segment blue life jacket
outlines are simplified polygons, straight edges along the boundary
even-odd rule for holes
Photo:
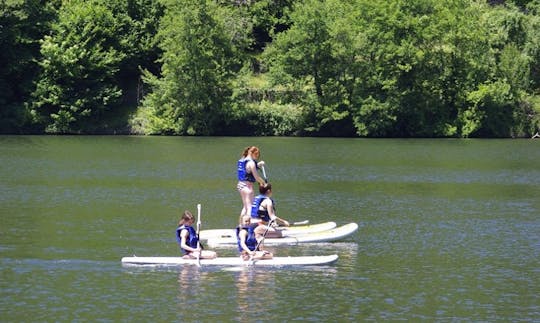
[[[256,180],[253,174],[249,173],[247,173],[246,166],[248,162],[252,160],[253,159],[247,158],[243,158],[239,160],[238,159],[237,168],[237,176],[239,181],[246,181],[255,182]],[[258,169],[257,162],[256,160],[253,160],[255,163],[257,169]]]
[[[262,202],[269,197],[266,196],[262,194],[260,194],[254,198],[251,209],[251,216],[252,218],[261,219],[261,220],[266,222],[270,222],[270,217],[268,212],[266,209],[262,210],[259,209]],[[271,199],[273,203],[274,206],[274,202],[273,199]]]
[[[256,239],[255,233],[254,229],[258,226],[251,224],[253,225],[243,226],[239,226],[236,228],[236,232],[238,248],[239,252],[243,251],[242,247],[241,246],[240,239],[239,235],[242,230],[247,230],[248,234],[245,241],[246,245],[249,249],[249,250],[254,251],[257,246],[258,243]]]
[[[188,236],[186,240],[186,244],[190,247],[193,248],[197,248],[198,246],[198,238],[195,229],[191,226],[182,225],[176,228],[176,239],[179,245],[181,245],[181,231],[184,229],[188,230],[189,235]],[[188,254],[190,251],[183,249],[181,250],[185,253],[183,254]]]

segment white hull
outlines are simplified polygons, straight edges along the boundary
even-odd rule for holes
[[[212,265],[217,266],[281,266],[304,265],[323,265],[333,263],[338,259],[338,255],[328,255],[326,256],[309,256],[287,257],[274,257],[271,259],[266,259],[250,261],[244,261],[239,257],[218,257],[214,259],[200,259],[200,266],[208,266]],[[198,265],[198,261],[195,259],[185,259],[181,257],[135,257],[123,257],[121,261],[123,265],[147,265],[162,266],[185,265]]]
[[[329,242],[341,240],[351,235],[358,230],[358,226],[356,223],[350,223],[345,225],[321,232],[309,233],[290,237],[274,238],[265,238],[264,245],[292,245],[300,243],[306,243]],[[207,245],[211,247],[237,247],[237,241],[236,237],[227,237],[225,238],[208,238]]]
[[[302,235],[302,234],[319,232],[329,230],[334,228],[338,225],[334,222],[326,222],[323,223],[308,225],[285,227],[279,227],[276,229],[281,230],[284,236],[293,236]],[[211,229],[209,230],[201,230],[199,237],[201,240],[205,240],[217,238],[232,238],[236,239],[236,229]]]

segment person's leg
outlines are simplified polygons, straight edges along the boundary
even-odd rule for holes
[[[202,250],[201,253],[200,258],[205,259],[213,259],[217,257],[217,253],[215,251],[209,250]]]
[[[266,238],[279,238],[283,237],[282,231],[281,230],[277,230],[273,227],[265,224],[260,224],[255,230],[255,232],[257,239],[261,238],[264,236]]]
[[[266,259],[271,259],[273,258],[273,254],[267,251],[263,250],[264,251],[256,251],[252,258],[247,252],[243,251],[241,254],[241,258],[245,261],[251,260]]]
[[[251,206],[253,202],[254,197],[253,188],[251,185],[246,185],[239,190],[243,206],[240,215],[239,223],[241,223],[241,220],[242,216],[246,215],[250,215],[250,212]]]

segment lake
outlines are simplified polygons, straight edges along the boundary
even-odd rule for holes
[[[398,321],[540,321],[540,140],[376,139],[236,137],[48,136],[0,136],[0,229],[1,303],[2,322],[181,322]],[[278,256],[339,254],[338,262],[326,266],[242,269],[183,267],[123,267],[119,260],[124,256],[179,256],[174,234],[181,213],[187,209],[196,214],[196,204],[202,204],[202,229],[235,228],[242,202],[236,189],[236,162],[244,146],[257,145],[266,164],[266,173],[273,186],[277,215],[291,221],[359,223],[358,232],[341,242],[269,247]],[[220,256],[236,256],[235,249],[217,248]]]

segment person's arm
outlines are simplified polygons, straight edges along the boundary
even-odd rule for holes
[[[188,230],[184,229],[183,229],[180,234],[181,238],[181,243],[180,245],[182,249],[192,252],[195,252],[199,250],[194,248],[193,248],[187,245],[186,241],[189,234]]]
[[[266,205],[265,206],[268,211],[268,212],[270,219],[276,221],[278,224],[279,225],[280,223],[285,226],[290,226],[289,222],[283,219],[276,216],[272,201],[269,197],[262,202],[265,203],[266,201]]]
[[[253,160],[249,160],[246,166],[246,169],[250,171],[250,172],[254,177],[257,182],[261,185],[265,185],[265,181],[264,180],[260,175],[257,170],[257,168],[254,161]]]
[[[239,234],[240,242],[240,244],[241,248],[249,254],[251,255],[252,253],[252,251],[250,250],[246,244],[246,241],[248,232],[245,230],[241,230]]]
[[[278,224],[279,225],[286,226],[290,226],[290,223],[286,220],[283,219],[276,216],[276,221]]]

